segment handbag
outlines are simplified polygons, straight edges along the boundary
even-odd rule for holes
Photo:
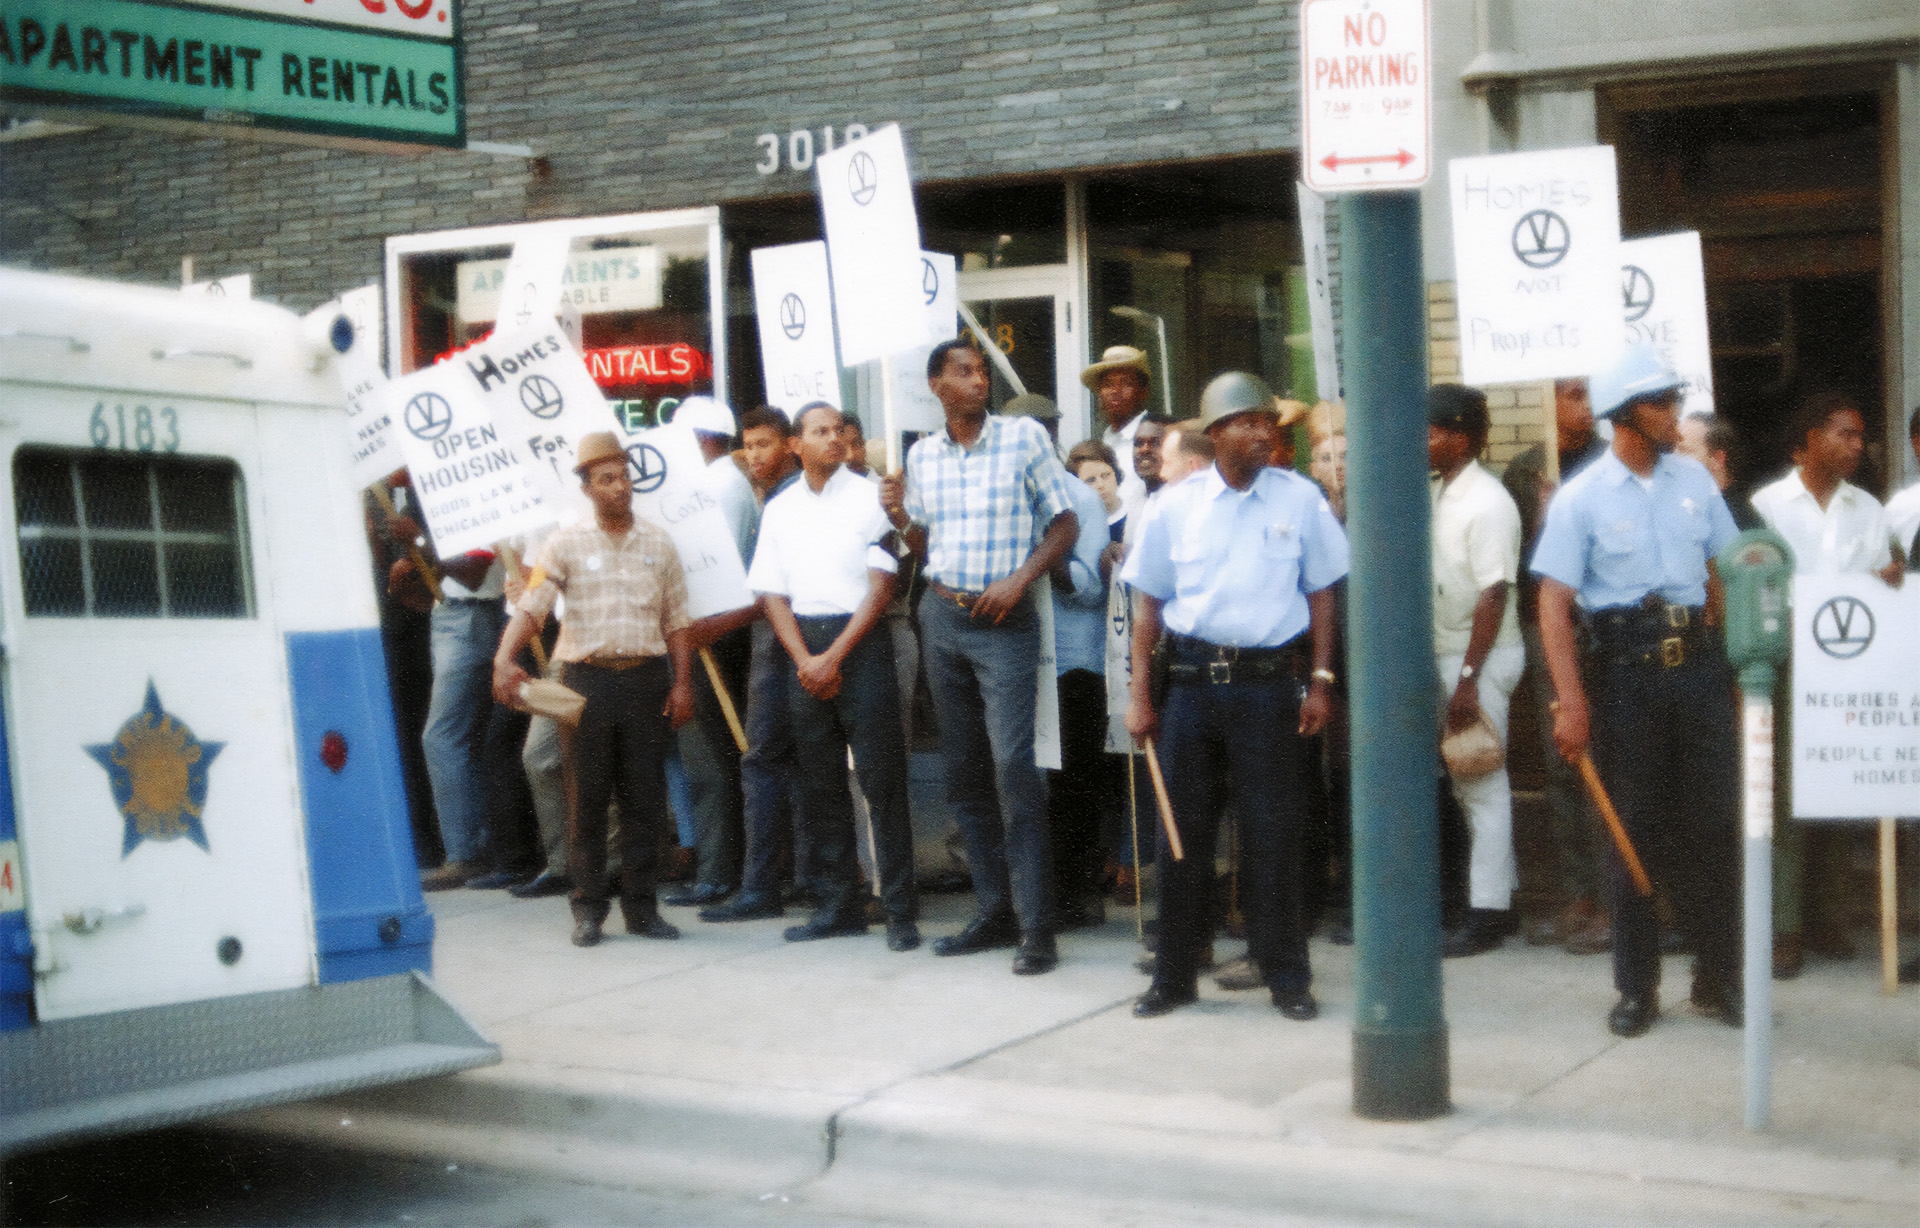
[[[1482,710],[1477,720],[1463,729],[1446,735],[1441,744],[1441,754],[1448,773],[1457,780],[1471,779],[1486,775],[1500,768],[1505,763],[1505,750],[1490,719]]]

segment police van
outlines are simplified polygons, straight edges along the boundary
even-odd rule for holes
[[[419,889],[359,494],[350,483],[340,381],[329,354],[289,311],[269,304],[0,269],[0,507],[0,860],[0,1153],[496,1062],[499,1054],[429,983],[433,925]]]

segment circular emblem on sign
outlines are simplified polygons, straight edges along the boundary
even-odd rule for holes
[[[344,354],[352,347],[355,331],[351,321],[346,315],[342,314],[335,317],[329,331],[329,341],[332,347],[337,353]]]
[[[1638,321],[1648,314],[1654,302],[1655,288],[1651,276],[1635,265],[1625,265],[1622,270],[1623,303],[1628,323]]]
[[[923,256],[922,288],[926,304],[930,306],[934,303],[938,295],[940,286],[938,270]]]
[[[560,390],[553,381],[543,376],[535,374],[522,379],[519,390],[519,398],[524,408],[536,417],[545,420],[555,418],[561,412],[564,402]]]
[[[806,325],[806,315],[803,301],[795,293],[788,293],[782,298],[779,309],[780,325],[786,337],[791,340],[797,340],[804,334]]]
[[[665,482],[667,475],[667,465],[663,455],[652,445],[645,443],[635,443],[627,447],[631,485],[636,493],[645,494],[656,490]]]
[[[407,428],[415,437],[425,441],[435,440],[447,433],[452,421],[451,405],[440,395],[430,392],[423,392],[410,399],[404,410],[403,419]]]
[[[1529,268],[1542,269],[1556,265],[1565,257],[1570,246],[1570,232],[1565,220],[1551,210],[1537,209],[1524,214],[1517,223],[1512,234],[1512,248],[1516,256]]]
[[[520,306],[515,315],[515,320],[519,325],[524,326],[530,321],[533,315],[533,303],[537,293],[537,286],[530,281],[524,288]]]
[[[1875,621],[1872,612],[1864,603],[1853,597],[1844,595],[1831,598],[1814,613],[1811,630],[1816,645],[1831,657],[1844,660],[1858,657],[1870,646],[1875,632]]]
[[[878,186],[878,170],[873,158],[863,150],[856,152],[850,160],[848,170],[848,187],[854,202],[862,206],[869,204],[876,194]]]

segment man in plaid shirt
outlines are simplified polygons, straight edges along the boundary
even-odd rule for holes
[[[1012,971],[1033,976],[1055,967],[1046,781],[1034,757],[1035,695],[1039,664],[1039,618],[1027,590],[1044,573],[1069,586],[1063,563],[1079,532],[1065,473],[1044,428],[1031,419],[988,416],[988,375],[980,352],[956,340],[934,348],[928,363],[929,386],[945,410],[946,428],[914,444],[905,470],[883,480],[881,504],[910,547],[923,556],[927,590],[919,603],[925,666],[939,724],[948,796],[963,834],[976,896],[976,915],[962,931],[933,943],[937,955],[958,955],[1019,944]]]

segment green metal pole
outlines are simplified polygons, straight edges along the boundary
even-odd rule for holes
[[[1348,444],[1348,524],[1352,553],[1348,631],[1352,704],[1353,904],[1355,933],[1354,1112],[1372,1120],[1421,1120],[1449,1112],[1449,1050],[1442,996],[1436,774],[1438,764],[1437,691],[1432,644],[1430,501],[1426,441],[1426,330],[1419,194],[1411,191],[1349,193],[1340,200]]]

